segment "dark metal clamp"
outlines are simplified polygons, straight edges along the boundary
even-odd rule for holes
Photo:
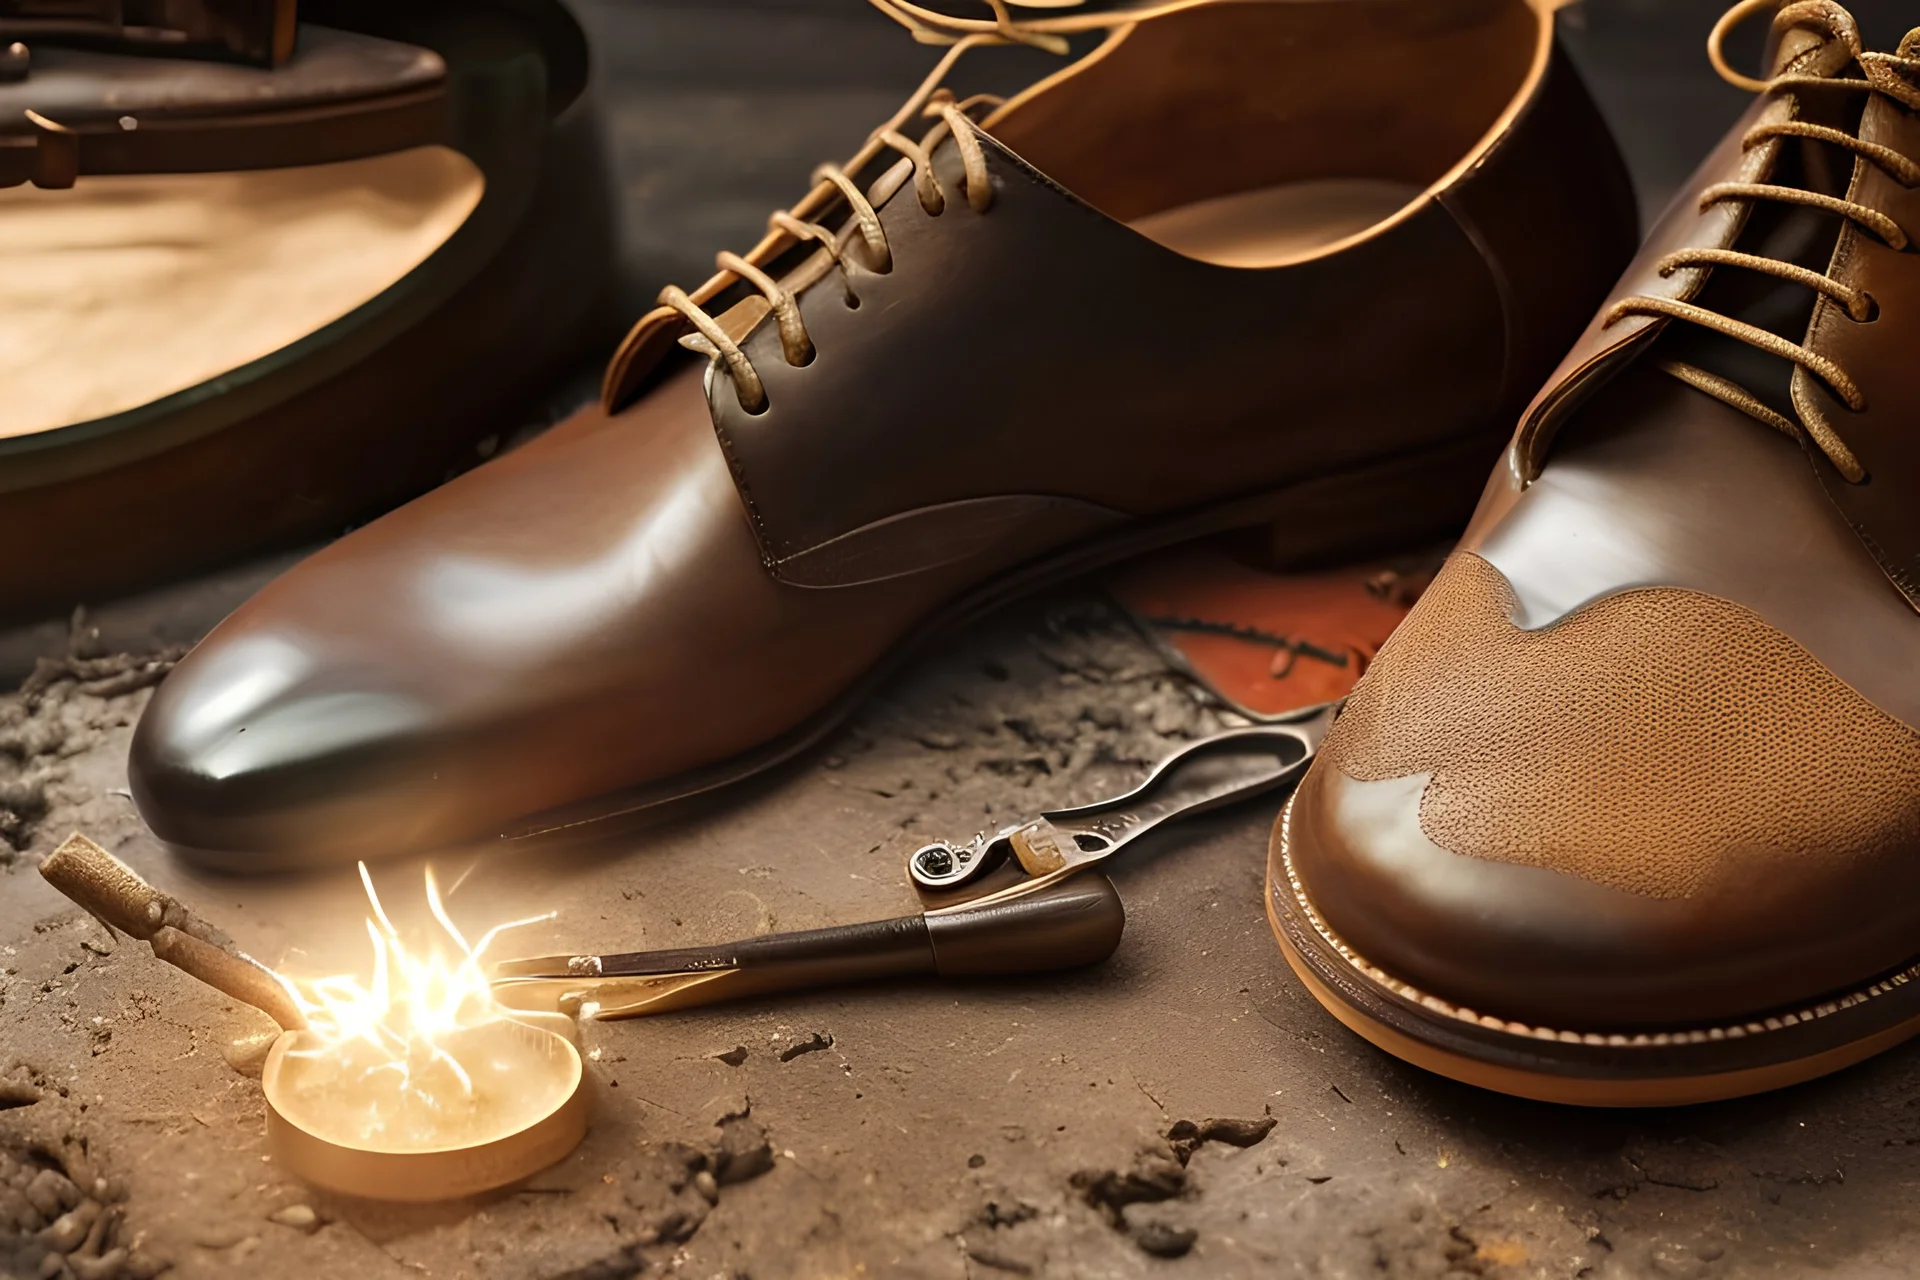
[[[1258,795],[1297,780],[1315,754],[1335,712],[1327,706],[1296,721],[1230,729],[1186,745],[1162,760],[1139,786],[1120,796],[1081,807],[1046,812],[1027,822],[1005,827],[991,837],[982,832],[966,843],[935,842],[918,848],[908,859],[908,872],[916,887],[936,891],[956,889],[973,882],[1012,858],[1029,878],[963,904],[971,908],[1033,892],[1103,862],[1144,834],[1175,820]]]

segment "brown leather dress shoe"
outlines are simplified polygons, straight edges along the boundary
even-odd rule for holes
[[[1780,10],[1775,71],[1746,117],[1700,170],[1522,423],[1461,547],[1360,684],[1274,834],[1269,909],[1292,964],[1335,1015],[1387,1050],[1451,1076],[1530,1097],[1608,1105],[1677,1103],[1758,1091],[1841,1067],[1920,1030],[1920,545],[1920,372],[1913,363],[1920,302],[1920,30],[1893,55],[1865,50],[1846,11],[1823,1]]]
[[[158,835],[207,861],[260,869],[572,829],[711,789],[773,765],[816,739],[911,646],[1010,596],[1146,547],[1285,517],[1279,552],[1298,559],[1431,535],[1463,518],[1507,423],[1632,251],[1631,195],[1614,145],[1538,9],[1521,0],[1180,4],[1126,16],[1072,14],[1013,28],[1012,37],[1048,45],[1077,24],[1115,26],[1095,52],[1004,103],[937,93],[957,53],[1008,34],[948,19],[961,43],[850,168],[897,156],[870,186],[829,165],[803,204],[774,216],[768,239],[691,295],[670,288],[611,364],[603,404],[330,547],[261,592],[178,666],[145,713],[131,757],[137,803]],[[648,367],[679,337],[711,358],[640,389]],[[923,115],[935,122],[924,138],[900,132]]]

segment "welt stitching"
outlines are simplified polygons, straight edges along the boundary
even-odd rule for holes
[[[1857,1006],[1920,979],[1920,961],[1863,988],[1782,1014],[1744,1022],[1680,1031],[1644,1033],[1582,1033],[1506,1020],[1449,1003],[1389,974],[1357,953],[1327,925],[1307,898],[1291,857],[1291,821],[1294,801],[1291,797],[1282,812],[1279,829],[1282,862],[1296,908],[1318,935],[1362,977],[1425,1009],[1470,1025],[1530,1039],[1625,1049],[1669,1048],[1677,1044],[1696,1044],[1745,1038],[1808,1023]]]

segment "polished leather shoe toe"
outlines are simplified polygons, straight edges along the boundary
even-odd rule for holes
[[[1013,99],[958,98],[938,87],[959,53],[995,33],[959,24],[957,51],[846,169],[825,165],[806,200],[774,216],[767,239],[691,293],[670,287],[612,360],[600,406],[331,546],[246,604],[179,666],[153,700],[133,744],[134,796],[157,834],[202,858],[251,869],[585,831],[762,771],[818,738],[913,645],[1013,596],[1128,554],[1213,531],[1269,525],[1280,558],[1351,555],[1457,528],[1511,418],[1631,251],[1632,204],[1617,153],[1540,9],[1522,0],[1193,4],[1035,20],[1021,34],[1045,45],[1088,24],[1114,28],[1097,50]],[[663,367],[677,340],[706,360]],[[1274,76],[1307,56],[1315,74]]]
[[[679,773],[687,760],[723,760],[768,741],[806,715],[817,688],[851,682],[888,642],[875,613],[911,618],[938,584],[883,584],[861,593],[856,612],[829,596],[784,589],[762,571],[724,459],[714,446],[698,369],[686,370],[615,422],[592,410],[372,525],[390,543],[374,556],[354,537],[327,548],[268,586],[169,675],[143,715],[131,751],[133,794],[159,836],[204,860],[244,869],[361,858],[508,834],[517,820],[575,796],[604,799],[637,780]],[[691,793],[713,783],[689,777],[678,788]]]
[[[1915,618],[1920,460],[1909,426],[1920,385],[1907,354],[1920,323],[1920,267],[1888,245],[1920,230],[1920,196],[1904,178],[1920,177],[1918,32],[1893,61],[1862,48],[1851,20],[1837,5],[1795,5],[1780,14],[1775,78],[1676,204],[1523,422],[1461,546],[1359,685],[1274,834],[1268,905],[1291,961],[1328,1008],[1369,1038],[1416,1063],[1483,1085],[1551,1100],[1621,1105],[1683,1102],[1757,1091],[1843,1067],[1920,1029],[1920,618]]]

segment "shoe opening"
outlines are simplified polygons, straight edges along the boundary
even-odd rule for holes
[[[1186,256],[1229,266],[1262,268],[1313,256],[1387,221],[1469,159],[1531,85],[1548,16],[1526,0],[1307,0],[1205,5],[1123,29],[1092,55],[1007,103],[985,125],[996,138],[1101,211]]]

